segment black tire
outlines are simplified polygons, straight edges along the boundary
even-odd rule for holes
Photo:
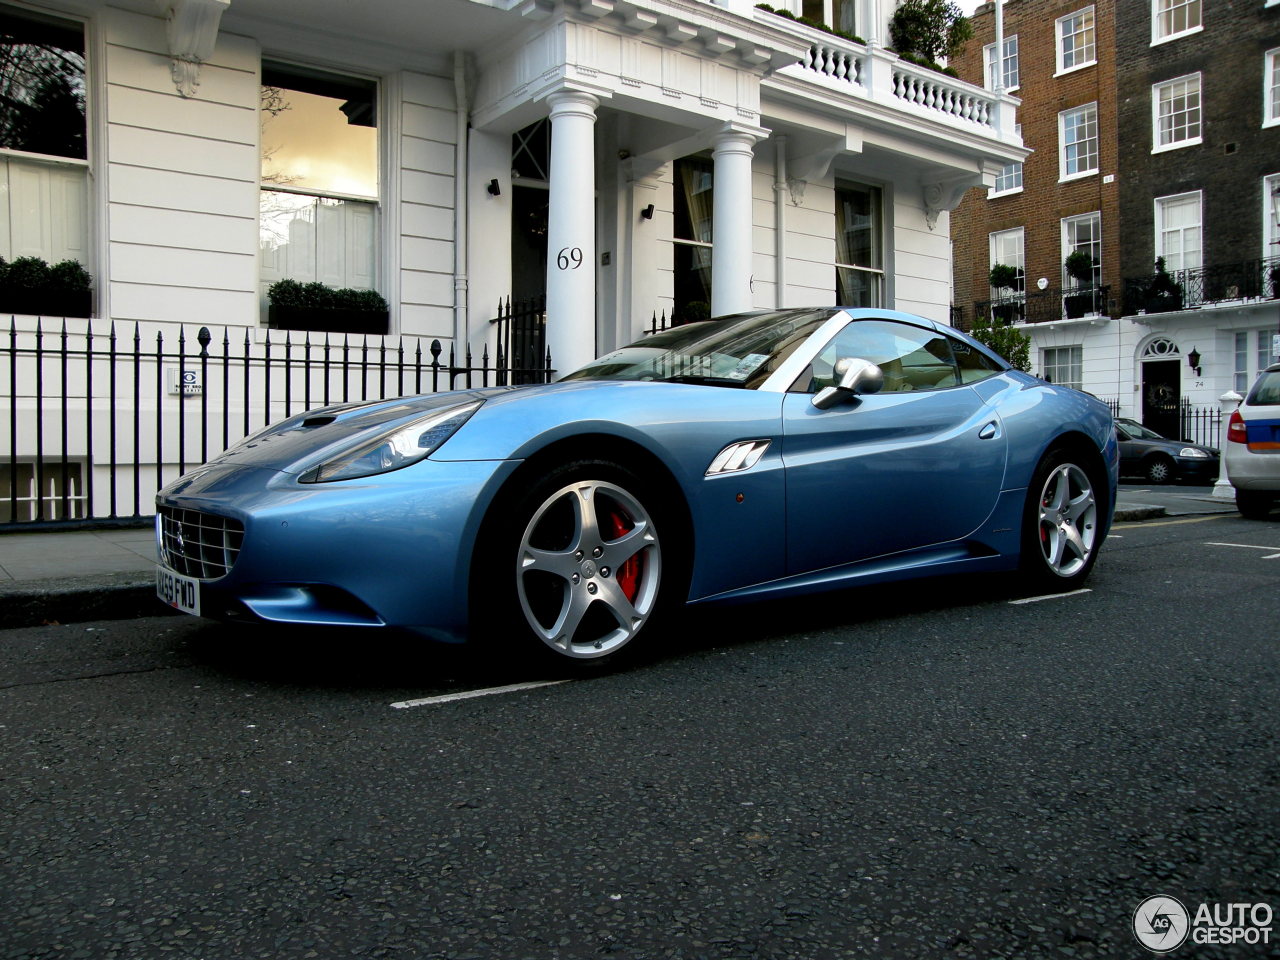
[[[1246,519],[1259,520],[1268,519],[1276,495],[1266,491],[1241,490],[1237,489],[1235,494],[1236,506],[1241,515]]]
[[[1169,458],[1162,456],[1157,456],[1149,459],[1144,465],[1144,472],[1146,480],[1150,483],[1156,485],[1167,484],[1173,482],[1175,478],[1175,468],[1173,463]]]
[[[1086,580],[1096,562],[1100,545],[1100,511],[1105,508],[1105,489],[1094,464],[1067,449],[1057,448],[1046,453],[1033,474],[1024,509],[1020,568],[1027,585],[1037,590],[1059,592],[1077,588]]]
[[[518,481],[505,491],[486,522],[472,567],[473,625],[483,641],[499,645],[519,662],[550,663],[576,670],[614,662],[634,652],[638,636],[653,637],[653,623],[667,607],[684,599],[679,586],[684,582],[675,515],[653,485],[627,467],[608,460],[583,460],[561,464],[522,486]]]

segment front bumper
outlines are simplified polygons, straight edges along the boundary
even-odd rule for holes
[[[228,620],[247,619],[277,623],[408,628],[444,641],[461,641],[466,635],[472,550],[484,511],[501,483],[517,465],[514,461],[437,462],[429,459],[399,471],[363,479],[320,484],[300,484],[292,475],[256,468],[215,466],[202,468],[174,482],[156,496],[161,511],[183,510],[232,518],[244,526],[238,554],[226,575],[200,580],[201,615]]]

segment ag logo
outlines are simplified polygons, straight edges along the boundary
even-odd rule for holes
[[[1157,954],[1167,953],[1177,948],[1186,940],[1189,930],[1189,913],[1179,900],[1167,896],[1154,896],[1146,899],[1137,908],[1133,917],[1133,927],[1136,938],[1143,947]]]

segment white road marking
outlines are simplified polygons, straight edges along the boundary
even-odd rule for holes
[[[1033,603],[1042,601],[1066,598],[1092,592],[1092,588],[1084,588],[1073,591],[1019,599],[1008,601],[1012,605],[1019,605]]]
[[[1273,546],[1264,546],[1245,544],[1208,542],[1204,545],[1251,549],[1269,551],[1278,550]],[[1280,559],[1280,553],[1273,553],[1261,558],[1265,560],[1276,559]]]
[[[521,683],[497,687],[465,691],[425,698],[396,702],[389,704],[393,709],[402,709],[439,704],[463,700],[492,695],[523,691],[569,682],[568,680],[553,680]]]

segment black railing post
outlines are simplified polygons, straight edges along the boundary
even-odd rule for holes
[[[207,327],[201,327],[197,335],[197,339],[200,345],[200,359],[201,373],[200,377],[201,393],[201,464],[206,463],[208,459],[208,373],[208,345],[212,339],[211,334]]]

